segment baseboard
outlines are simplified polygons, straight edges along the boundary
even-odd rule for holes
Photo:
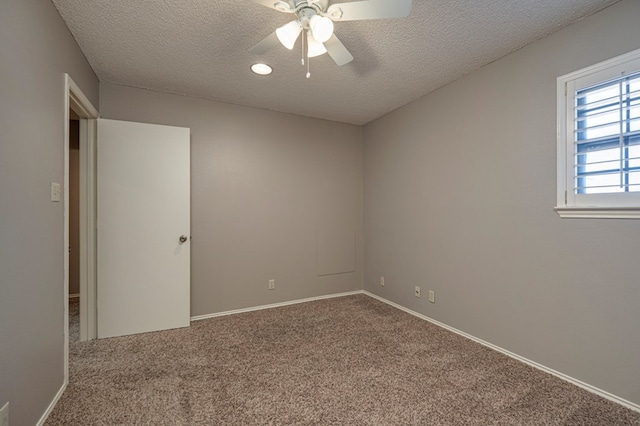
[[[320,300],[354,295],[359,294],[363,294],[364,290],[358,290],[356,291],[346,292],[301,299],[260,306],[252,307],[229,311],[196,316],[191,317],[191,321],[197,321],[212,318],[242,313],[255,311],[274,308],[297,304]]]
[[[80,294],[78,293],[74,294],[69,294],[69,299],[78,298],[79,298]]]
[[[35,426],[43,426],[45,423],[48,417],[62,396],[67,386],[66,379],[65,381],[51,402],[46,410],[43,414],[40,419]]]
[[[242,313],[274,308],[314,301],[349,296],[359,294],[364,294],[400,310],[476,342],[484,346],[497,351],[517,360],[561,379],[597,395],[640,413],[640,405],[634,403],[591,385],[526,358],[450,326],[369,292],[364,289],[355,291],[326,295],[271,304],[191,317],[191,321],[197,321],[206,319]],[[65,381],[36,425],[43,426],[48,417],[60,399],[67,385]],[[73,297],[78,295],[69,295]]]
[[[567,375],[533,361],[488,342],[414,311],[369,292],[363,289],[362,293],[389,305],[457,334],[474,341],[482,345],[502,353],[508,356],[561,379],[618,404],[635,411],[640,412],[640,405],[634,403],[624,399]]]

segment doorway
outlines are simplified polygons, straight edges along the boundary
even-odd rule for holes
[[[69,110],[69,186],[69,243],[68,247],[69,263],[69,281],[68,285],[69,301],[69,313],[68,317],[69,329],[69,343],[76,343],[80,341],[80,224],[79,222],[80,216],[80,204],[79,200],[80,182],[80,139],[79,135],[80,125],[80,118],[73,110]]]
[[[77,273],[79,318],[78,325],[79,340],[90,340],[96,338],[96,272],[95,250],[96,232],[95,170],[96,154],[96,123],[98,112],[69,75],[65,74],[64,79],[65,90],[64,107],[64,228],[63,242],[64,264],[63,293],[64,297],[64,363],[65,367],[64,386],[68,383],[69,331],[69,315],[70,275]],[[69,250],[71,245],[71,218],[70,193],[71,179],[70,166],[74,156],[77,156],[77,177],[73,178],[77,186],[77,232],[76,250],[78,267],[73,273],[70,268],[71,258]],[[71,122],[74,118],[77,123],[77,153],[71,153],[73,124]]]

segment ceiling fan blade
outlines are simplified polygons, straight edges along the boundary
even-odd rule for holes
[[[280,42],[277,36],[275,30],[274,32],[261,41],[250,49],[250,53],[258,54],[262,54],[275,47],[280,44]]]
[[[370,19],[399,18],[408,16],[411,10],[412,4],[412,0],[369,0],[365,1],[357,1],[353,2],[332,4],[327,10],[326,15],[335,21],[365,20]]]
[[[291,13],[295,12],[295,5],[291,1],[281,0],[248,0],[250,1],[278,11],[287,13]]]
[[[325,48],[326,48],[328,53],[338,66],[342,66],[352,61],[354,58],[338,38],[333,34],[329,40],[324,43]]]

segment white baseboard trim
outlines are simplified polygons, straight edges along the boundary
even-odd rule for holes
[[[445,329],[474,341],[482,345],[502,353],[508,356],[561,379],[618,404],[635,411],[640,412],[640,405],[634,403],[624,399],[567,375],[533,361],[469,334],[452,327],[426,316],[383,298],[367,291],[363,289],[362,293],[389,305],[406,312],[421,319],[425,320]]]
[[[80,294],[78,293],[74,294],[69,294],[69,299],[75,298],[79,298]]]
[[[283,302],[272,304],[239,309],[230,311],[195,316],[191,317],[191,321],[197,321],[211,318],[255,311],[280,307],[297,304],[320,300],[354,295],[359,294],[364,294],[363,290],[354,291],[320,296]]]
[[[43,426],[47,419],[62,396],[67,386],[67,381],[65,381],[51,402],[46,410],[43,414],[38,422],[37,422],[36,426]]]

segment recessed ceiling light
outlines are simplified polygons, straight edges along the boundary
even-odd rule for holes
[[[273,69],[268,65],[261,63],[257,63],[251,66],[251,70],[256,74],[261,75],[268,75],[272,73]]]

